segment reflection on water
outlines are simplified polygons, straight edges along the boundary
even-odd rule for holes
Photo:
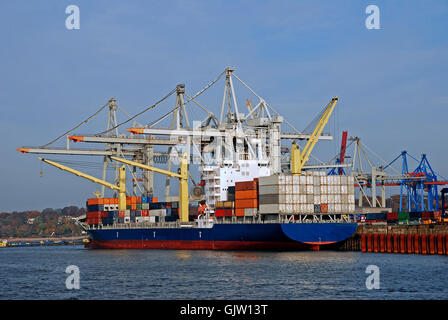
[[[92,250],[69,246],[59,247],[6,248],[0,250],[0,299],[209,299],[448,299],[448,286],[447,257],[439,256],[378,254],[356,252],[312,251],[290,252],[179,250]],[[79,266],[81,278],[81,289],[73,291],[65,289],[65,267],[73,264]],[[365,285],[366,277],[366,267],[372,264],[377,265],[381,273],[381,290],[367,290]]]

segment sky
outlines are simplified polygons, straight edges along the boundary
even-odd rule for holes
[[[378,157],[373,160],[378,165],[391,161],[404,149],[418,159],[425,152],[434,169],[443,177],[448,177],[448,152],[445,139],[448,102],[447,78],[448,72],[448,1],[438,1],[295,1],[76,1],[20,1],[2,0],[0,4],[0,124],[1,148],[0,212],[59,208],[70,205],[84,206],[85,202],[99,186],[41,163],[35,155],[25,155],[15,151],[18,147],[43,145],[90,116],[112,97],[116,97],[118,105],[132,115],[157,101],[180,83],[185,83],[187,93],[193,95],[229,66],[235,67],[235,73],[299,130],[305,128],[334,95],[339,97],[339,102],[325,130],[336,137],[332,142],[320,142],[314,153],[321,161],[328,161],[338,152],[342,130],[348,130],[350,137],[359,137]],[[224,85],[221,80],[197,100],[218,113]],[[80,9],[80,30],[66,29],[66,8],[74,4]],[[106,124],[106,112],[73,133],[94,133],[104,131]],[[380,29],[367,29],[365,23],[367,18],[366,7],[373,4],[380,9]],[[139,123],[146,124],[157,118],[174,105],[174,98],[138,119]],[[243,106],[250,93],[236,83],[238,103]],[[76,157],[77,161],[101,162],[101,158]],[[192,106],[192,116],[203,117],[200,110]],[[90,169],[85,172],[101,177],[100,170]],[[53,147],[65,147],[64,140],[56,142]],[[73,147],[91,148],[96,146],[80,144]],[[410,161],[409,166],[413,169],[418,163]],[[156,195],[162,196],[164,190],[156,190]],[[119,121],[127,117],[119,112]],[[68,159],[52,155],[51,159]]]

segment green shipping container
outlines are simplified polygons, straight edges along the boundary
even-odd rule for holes
[[[136,205],[136,209],[138,210],[142,210],[142,204],[141,203],[137,203]]]
[[[398,215],[398,220],[401,221],[405,221],[410,219],[409,214],[409,212],[399,212]]]

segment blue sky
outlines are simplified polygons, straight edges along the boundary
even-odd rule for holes
[[[448,102],[447,78],[448,72],[448,3],[444,1],[153,1],[1,1],[0,6],[0,134],[2,138],[0,197],[0,211],[55,208],[71,205],[81,206],[97,187],[91,183],[44,165],[44,176],[40,177],[41,164],[35,155],[22,155],[14,150],[23,145],[42,145],[86,118],[113,97],[118,98],[118,104],[131,114],[135,114],[167,93],[179,83],[185,83],[187,92],[194,94],[229,65],[234,66],[238,75],[299,129],[304,128],[334,95],[340,98],[333,117],[325,131],[338,134],[347,128],[350,136],[358,136],[385,160],[390,161],[404,149],[416,156],[426,152],[433,167],[443,176],[448,176],[447,152],[445,139]],[[72,3],[80,7],[81,29],[68,31],[65,27],[65,8]],[[367,30],[365,26],[365,7],[374,3],[380,8],[381,30]],[[217,112],[222,96],[222,82],[201,97],[200,102]],[[322,160],[329,160],[339,148],[336,140],[317,145],[316,154]],[[81,133],[96,133],[103,130],[107,118],[103,116],[74,132]],[[159,109],[138,119],[142,123],[147,123],[161,115],[175,101],[170,101]],[[243,105],[249,93],[237,91],[239,103]],[[97,159],[77,158],[82,161],[101,161]]]

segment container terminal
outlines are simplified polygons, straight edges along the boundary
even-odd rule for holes
[[[444,200],[447,189],[443,189],[440,205],[438,186],[448,184],[446,180],[433,170],[425,154],[418,160],[404,150],[389,164],[365,145],[359,137],[348,138],[348,132],[343,130],[340,151],[330,162],[322,162],[311,154],[317,142],[331,141],[334,137],[323,132],[338,102],[338,97],[328,98],[328,102],[304,131],[299,131],[241,79],[236,74],[233,68],[227,67],[220,75],[191,97],[186,91],[184,84],[179,84],[164,97],[144,110],[122,122],[118,122],[117,110],[121,109],[114,98],[82,122],[49,143],[39,147],[21,147],[16,150],[25,154],[91,156],[102,156],[102,177],[98,178],[73,168],[74,163],[39,157],[42,162],[101,185],[94,198],[86,200],[86,215],[79,218],[77,222],[90,236],[90,241],[84,245],[89,248],[260,250],[319,250],[323,248],[355,249],[361,246],[366,253],[371,248],[392,248],[390,236],[378,237],[361,231],[370,228],[402,228],[409,225],[438,226],[444,230],[447,219]],[[215,116],[198,98],[221,79],[225,81],[220,114]],[[108,111],[106,130],[95,134],[83,135],[73,132],[104,110]],[[400,200],[398,213],[386,206],[386,188],[390,186],[400,187]],[[239,105],[233,81],[237,81],[256,98],[256,104],[246,98],[245,108]],[[174,107],[160,118],[151,117],[151,111],[173,96],[175,99]],[[164,198],[161,202],[155,195],[153,173],[165,175]],[[103,149],[77,149],[72,147],[72,143],[103,144]],[[202,119],[192,119],[186,108],[199,108],[206,116]],[[151,121],[145,125],[139,124],[135,119],[145,113]],[[110,163],[114,168],[114,180],[108,182],[106,173]],[[171,193],[170,182],[174,178],[178,185],[177,195]],[[408,169],[408,157],[418,162],[416,170]],[[119,134],[118,129],[132,121],[134,125],[126,128],[128,134]],[[66,139],[66,148],[51,147],[55,142]],[[368,156],[368,152],[381,161],[377,166]],[[401,173],[392,166],[402,161]],[[419,249],[426,240],[419,237]],[[112,191],[112,196],[106,196],[106,188]],[[156,164],[163,164],[167,169],[157,168]],[[352,156],[347,154],[350,147],[354,150]],[[170,120],[172,125],[160,125]],[[193,177],[200,174],[199,182]]]

